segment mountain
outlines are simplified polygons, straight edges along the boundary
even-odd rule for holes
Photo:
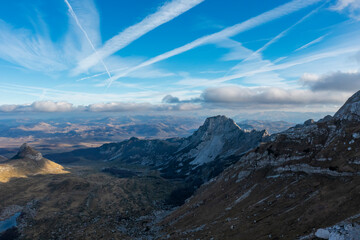
[[[11,178],[20,177],[25,177],[33,175],[42,174],[62,174],[67,173],[62,166],[43,157],[41,153],[34,150],[29,145],[25,143],[20,148],[18,152],[12,159],[5,161],[0,164],[0,182],[8,182]]]
[[[360,231],[360,163],[360,90],[348,100],[333,117],[327,116],[317,122],[310,120],[278,134],[272,135],[270,141],[262,144],[244,155],[217,177],[212,179],[197,190],[196,194],[161,223],[171,239],[204,239],[208,238],[219,239],[312,239],[316,237],[324,239],[359,239]]]
[[[223,116],[217,116],[206,119],[205,123],[196,131],[187,138],[173,138],[162,140],[149,140],[134,138],[118,143],[103,144],[101,147],[76,150],[71,152],[56,154],[49,154],[47,157],[59,163],[74,163],[83,160],[103,161],[129,165],[141,165],[150,167],[161,170],[162,176],[169,178],[190,178],[197,175],[201,183],[205,181],[221,172],[224,168],[232,163],[230,156],[239,156],[251,149],[255,147],[269,135],[266,131],[252,131],[242,130],[233,120]]]
[[[266,130],[260,131],[251,131],[243,130],[231,119],[224,116],[214,116],[206,119],[205,123],[193,134],[183,140],[180,146],[166,165],[162,169],[163,176],[171,178],[185,178],[195,176],[202,182],[206,181],[212,177],[218,174],[227,166],[233,163],[234,156],[240,156],[255,147],[269,136]]]
[[[295,124],[284,121],[276,121],[258,120],[245,120],[238,123],[236,124],[243,129],[250,130],[266,130],[271,134],[272,134],[284,131],[295,125]]]

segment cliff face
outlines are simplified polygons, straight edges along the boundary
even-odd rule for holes
[[[167,225],[167,230],[172,233],[171,239],[196,238],[205,238],[210,235],[216,239],[295,239],[306,236],[310,239],[323,230],[329,234],[345,236],[350,236],[350,232],[339,233],[346,224],[354,226],[360,222],[358,204],[360,196],[360,93],[358,92],[346,102],[344,106],[332,117],[328,116],[317,122],[311,120],[272,137],[271,141],[263,144],[241,157],[236,163],[227,169],[223,173],[200,188],[193,198],[167,218],[163,224]]]

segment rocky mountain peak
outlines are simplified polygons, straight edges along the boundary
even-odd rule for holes
[[[240,130],[241,128],[231,119],[227,117],[222,115],[217,115],[219,116],[210,117],[206,119],[204,123],[199,129],[200,132],[207,132],[212,134],[216,134],[220,133],[222,134],[234,131]]]
[[[18,159],[23,158],[35,160],[39,161],[40,160],[43,158],[42,154],[39,152],[30,147],[27,143],[24,143],[20,148],[16,156],[13,157],[13,159]]]
[[[342,120],[347,120],[351,121],[354,120],[359,121],[360,119],[360,91],[358,91],[346,101],[346,102],[337,112],[334,116],[335,119]]]

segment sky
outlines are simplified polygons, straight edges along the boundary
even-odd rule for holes
[[[29,0],[6,1],[0,0],[0,113],[35,112],[105,112],[138,113],[149,112],[190,115],[202,113],[210,115],[219,114],[233,115],[242,113],[272,111],[311,112],[334,112],[354,93],[360,89],[360,0],[295,0],[291,1],[275,0],[151,0],[116,1],[112,0]]]

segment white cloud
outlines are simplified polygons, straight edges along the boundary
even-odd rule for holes
[[[336,4],[330,8],[332,10],[346,13],[351,17],[357,20],[360,20],[360,1],[358,0],[338,0]]]
[[[76,63],[77,59],[83,58],[93,52],[88,42],[76,23],[70,17],[70,23],[69,28],[63,40],[55,42],[50,37],[46,24],[40,22],[36,22],[37,28],[33,30],[22,28],[16,28],[5,22],[0,19],[0,58],[9,62],[27,69],[43,72],[57,72],[67,70],[71,68]],[[92,0],[84,0],[80,2],[74,2],[74,9],[76,9],[79,22],[83,23],[82,28],[86,29],[87,35],[95,47],[101,45],[101,40],[99,28],[99,17]]]
[[[23,29],[15,29],[0,19],[0,58],[17,65],[33,70],[45,72],[60,71],[67,68],[66,64],[62,60],[60,50],[55,47],[49,37],[41,34],[33,34],[31,31]]]
[[[0,108],[0,112],[12,112],[16,110],[17,106],[18,105],[1,105]]]
[[[98,63],[99,59],[103,59],[111,55],[116,52],[125,47],[137,39],[161,25],[168,22],[201,3],[205,0],[174,0],[171,2],[169,2],[160,7],[158,11],[148,16],[140,22],[132,26],[127,28],[123,31],[106,42],[104,46],[95,53],[82,60],[74,71],[76,73],[81,73],[87,70]]]
[[[41,101],[36,101],[38,102],[33,102],[32,104],[14,105],[1,105],[0,108],[0,112],[67,112],[75,110],[73,104],[65,102],[42,101]]]
[[[273,9],[269,11],[247,20],[248,21],[243,22],[227,28],[219,32],[209,35],[204,36],[193,41],[185,45],[172,50],[152,58],[122,73],[115,75],[111,78],[110,78],[108,83],[110,86],[112,82],[120,78],[128,75],[129,73],[139,69],[167,59],[185,52],[202,45],[219,41],[219,40],[231,37],[240,33],[251,29],[269,22],[287,15],[297,11],[313,4],[320,2],[322,0],[294,0],[290,2]]]
[[[154,106],[148,103],[128,103],[116,102],[112,102],[110,103],[100,103],[92,104],[88,106],[88,110],[92,112],[118,112],[137,111],[148,111],[152,109],[153,107]]]
[[[61,102],[43,101],[37,101],[39,102],[35,102],[31,105],[30,106],[32,109],[32,111],[47,112],[67,112],[73,110],[73,104],[65,102]]]
[[[187,103],[180,103],[182,104],[178,104],[170,107],[171,110],[176,111],[176,110],[179,111],[192,111],[202,109],[202,106],[197,104]]]
[[[329,94],[329,92],[315,93],[309,90],[286,89],[269,87],[248,88],[236,86],[223,86],[225,87],[210,88],[205,90],[203,94],[204,101],[208,103],[217,103],[242,106],[253,107],[259,105],[295,105],[300,106],[318,104],[336,104],[343,103],[350,94]]]
[[[180,101],[178,97],[175,97],[171,95],[166,95],[162,100],[163,103],[179,103]]]
[[[292,89],[269,87],[243,87],[236,85],[228,85],[230,86],[214,87],[205,89],[202,94],[188,100],[182,100],[171,95],[164,96],[162,103],[154,104],[146,101],[140,102],[121,102],[117,101],[76,106],[68,102],[42,101],[35,102],[31,104],[7,105],[0,105],[0,112],[6,113],[17,112],[100,112],[124,112],[128,113],[143,112],[160,112],[165,113],[189,111],[203,111],[203,113],[216,109],[221,110],[245,109],[270,110],[290,109],[297,110],[312,107],[318,108],[320,106],[332,109],[336,106],[341,105],[351,94],[351,92],[337,92],[332,89],[319,91],[316,92],[309,89]],[[309,75],[308,79],[317,79],[316,76]]]
[[[352,92],[355,90],[360,90],[360,72],[357,71],[353,72],[343,72],[337,71],[339,72],[335,72],[322,75],[310,74],[305,74],[301,77],[300,81],[305,85],[310,87],[314,91],[330,91],[328,90],[339,92]]]
[[[0,112],[6,113],[15,112],[49,112],[53,113],[58,112],[130,112],[160,112],[183,111],[191,111],[201,109],[201,105],[188,102],[189,103],[167,104],[152,104],[145,102],[141,103],[121,102],[98,103],[85,106],[74,106],[73,104],[66,102],[40,101],[31,104],[9,105],[0,105]]]

